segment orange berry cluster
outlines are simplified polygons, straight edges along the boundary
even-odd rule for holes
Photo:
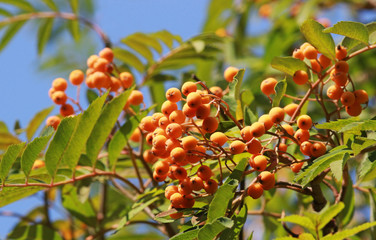
[[[77,69],[71,72],[69,76],[69,82],[75,86],[80,86],[85,80],[85,84],[90,88],[95,88],[99,90],[108,90],[117,94],[122,91],[131,87],[134,83],[134,76],[129,72],[118,72],[116,66],[113,61],[114,57],[113,51],[109,48],[105,48],[100,51],[98,55],[91,55],[87,60],[88,69],[86,71],[86,77],[83,71]],[[75,111],[72,105],[66,102],[67,100],[71,100],[73,104],[78,105],[78,98],[76,102],[73,98],[69,98],[65,92],[68,86],[68,82],[63,78],[57,78],[52,82],[52,86],[48,94],[55,104],[60,105],[60,115],[63,117],[74,115]],[[140,105],[143,101],[143,96],[141,92],[137,90],[133,90],[124,109],[127,109],[131,105]],[[53,116],[46,122],[47,126],[52,126],[56,129],[60,122],[60,118],[57,116]]]
[[[341,104],[345,107],[346,112],[351,116],[356,116],[360,115],[362,108],[361,104],[368,104],[368,93],[364,90],[355,90],[354,84],[349,77],[348,73],[349,69],[348,63],[345,60],[347,56],[347,49],[339,45],[336,47],[336,61],[333,68],[330,73],[330,79],[335,83],[327,89],[327,96],[333,100],[340,100]],[[324,55],[319,53],[315,47],[308,43],[303,43],[301,47],[293,52],[293,57],[301,60],[308,59],[311,65],[312,71],[315,74],[321,74],[322,71],[332,65],[332,61]],[[297,85],[302,85],[308,82],[309,78],[308,73],[302,70],[298,70],[293,76],[293,80]],[[347,88],[350,82],[354,91],[349,91]]]

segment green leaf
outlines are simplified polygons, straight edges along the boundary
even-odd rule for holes
[[[376,219],[376,197],[375,190],[376,189],[373,188],[369,189],[369,193],[370,207],[370,221],[375,221]],[[371,229],[372,235],[375,235],[375,227],[372,227]]]
[[[22,141],[18,139],[18,138],[14,136],[10,133],[0,133],[0,149],[3,150],[7,149],[10,145],[19,143]]]
[[[335,58],[335,45],[334,41],[332,37],[329,33],[324,33],[323,31],[324,27],[319,23],[316,21],[312,19],[308,19],[303,23],[301,27],[301,31],[305,37],[307,41],[313,45],[319,52],[328,57],[334,60]]]
[[[121,48],[114,48],[113,50],[115,57],[116,58],[124,63],[129,65],[135,68],[137,71],[142,72],[145,70],[145,67],[141,60],[139,60],[139,58],[137,56],[130,52]]]
[[[53,229],[41,224],[37,224],[35,225],[19,225],[15,228],[14,228],[12,232],[8,234],[7,239],[12,240],[27,240],[31,239],[36,240],[42,240],[46,239],[53,240],[63,240],[58,231],[56,231]]]
[[[370,222],[362,224],[350,229],[344,230],[340,232],[338,232],[332,235],[327,235],[324,237],[320,239],[322,240],[342,240],[348,237],[354,236],[356,234],[360,232],[370,228],[374,226],[376,226],[376,221],[374,222]]]
[[[237,158],[240,158],[240,160],[235,168],[228,178],[226,180],[224,183],[225,184],[229,183],[233,180],[238,180],[236,181],[240,182],[242,177],[243,177],[243,173],[248,163],[248,152],[244,155],[240,154],[235,155],[234,157],[234,161],[237,161]]]
[[[131,92],[134,88],[131,88],[121,94],[106,104],[102,112],[91,133],[86,145],[86,151],[87,155],[93,164],[96,162],[97,156],[104,144],[115,124]]]
[[[188,231],[183,232],[176,235],[169,239],[172,240],[193,240],[197,239],[199,230],[201,230],[198,228],[194,228],[196,229],[191,229]]]
[[[28,2],[24,0],[16,0],[18,1],[12,0],[0,0],[0,3],[3,3],[10,4],[19,8],[27,12],[33,12],[35,10],[33,6]]]
[[[153,62],[153,54],[151,50],[142,42],[135,39],[136,38],[131,37],[132,35],[128,36],[130,37],[124,38],[120,41],[125,44],[133,50],[140,54],[141,55],[149,62]]]
[[[44,148],[47,144],[51,137],[54,131],[52,127],[49,127],[49,131],[43,136],[35,138],[34,140],[27,145],[21,157],[21,168],[24,173],[25,173],[26,177],[28,177],[32,168],[34,162],[37,158],[39,154]]]
[[[288,222],[292,223],[297,224],[309,230],[314,232],[315,230],[315,226],[311,219],[305,216],[295,215],[290,215],[283,218],[279,219],[279,221],[284,222]]]
[[[77,194],[77,188],[72,185],[64,185],[61,196],[62,196],[62,203],[63,207],[69,211],[70,213],[81,221],[90,226],[96,226],[96,213],[89,202],[90,201],[85,201],[83,204],[79,199],[79,198]]]
[[[57,6],[54,1],[55,0],[42,0],[42,2],[43,2],[52,10],[57,12],[59,11]]]
[[[360,167],[359,180],[360,178],[362,182],[371,180],[375,178],[376,176],[376,152],[374,151],[369,153],[368,152],[368,157],[364,159],[361,163]]]
[[[295,178],[294,181],[299,182],[297,181],[301,181],[302,186],[304,187],[311,181],[319,174],[324,170],[329,167],[330,163],[349,157],[349,155],[352,151],[351,149],[347,149],[347,146],[339,146],[333,149],[328,153],[315,159],[313,163],[308,165],[303,169],[299,173]]]
[[[152,36],[162,41],[168,48],[172,49],[173,47],[174,40],[178,40],[176,41],[181,42],[181,38],[179,36],[171,34],[171,33],[166,30],[162,30],[151,34],[151,36]]]
[[[59,165],[62,157],[66,150],[69,142],[77,124],[81,116],[82,115],[78,115],[73,117],[67,117],[62,120],[46,152],[45,157],[46,167],[49,174],[53,178],[55,175]]]
[[[44,109],[36,114],[33,118],[29,123],[26,129],[26,135],[28,140],[30,141],[39,127],[54,108],[54,106],[51,106],[51,107]]]
[[[198,240],[204,240],[213,239],[220,233],[227,228],[231,228],[233,225],[234,224],[232,220],[226,217],[222,217],[215,219],[212,223],[208,223],[204,225],[205,226],[201,228],[198,233]]]
[[[241,120],[244,119],[242,102],[241,97],[241,87],[243,80],[245,69],[240,69],[236,75],[235,74],[234,81],[237,80],[236,83],[234,90],[234,96],[237,104],[236,107],[236,118],[237,120]]]
[[[239,235],[241,232],[247,219],[247,213],[248,209],[246,204],[244,204],[238,214],[234,215],[233,219],[234,223],[234,224],[231,229],[225,229],[220,236],[220,239],[226,240],[229,239],[238,239]]]
[[[25,144],[26,143],[19,143],[21,144],[17,144],[9,146],[7,150],[4,154],[1,160],[0,167],[0,178],[2,182],[3,183],[4,183],[14,162],[15,162],[18,156],[22,150]]]
[[[250,125],[255,122],[257,122],[258,118],[257,117],[253,112],[247,105],[245,108],[244,118],[244,122],[246,126]]]
[[[117,131],[111,140],[108,147],[108,155],[109,167],[115,167],[116,163],[121,151],[124,147],[128,141],[129,138],[137,127],[138,127],[140,120],[147,115],[148,111],[144,111],[139,114],[140,115],[134,116],[133,116]]]
[[[287,87],[287,83],[286,78],[280,81],[276,84],[275,89],[276,93],[273,100],[272,107],[278,107],[286,91]]]
[[[337,23],[332,27],[327,28],[322,32],[327,33],[332,33],[342,35],[350,38],[355,39],[368,45],[369,35],[367,27],[363,24],[358,22],[345,21],[341,21]]]
[[[283,72],[291,76],[293,76],[296,71],[301,70],[308,72],[308,68],[306,64],[302,61],[298,59],[291,57],[274,57],[271,63],[271,65],[273,68]]]
[[[356,122],[359,122],[359,119],[355,118],[349,118],[347,119],[340,119],[336,121],[324,122],[325,123],[315,125],[316,128],[321,129],[330,129],[334,131],[339,131],[345,127],[346,126],[350,124],[352,124]]]
[[[53,18],[42,20],[44,21],[40,26],[38,30],[38,54],[42,54],[45,47],[51,35],[52,29],[53,29],[54,19]]]
[[[85,149],[86,143],[101,113],[102,108],[105,101],[109,93],[105,93],[104,95],[96,99],[84,112],[78,122],[70,139],[62,157],[62,162],[67,165],[73,170],[76,166],[79,160],[81,153],[83,153]]]
[[[0,8],[0,14],[1,16],[10,17],[12,16],[12,13],[2,8]]]
[[[318,229],[320,230],[324,228],[329,222],[343,210],[345,206],[343,202],[338,202],[340,203],[335,204],[322,212],[320,212],[320,215],[318,221],[319,222]]]
[[[17,22],[10,24],[4,33],[0,41],[0,52],[5,48],[10,41],[21,28],[26,22],[27,21],[20,21],[18,22]],[[16,2],[18,1],[13,1]],[[1,24],[0,26],[1,28]]]
[[[341,221],[342,226],[349,224],[353,217],[355,209],[355,200],[353,184],[351,177],[348,177],[346,189],[345,187],[345,194],[343,202],[345,207],[339,214],[338,220],[339,218]]]
[[[342,179],[344,163],[346,162],[342,161],[345,159],[340,159],[342,160],[335,161],[331,163],[330,162],[330,167],[331,171],[336,179],[339,181]]]
[[[364,149],[375,144],[376,144],[376,140],[374,139],[367,138],[363,137],[356,136],[353,143],[352,142],[352,147],[355,156],[357,155]]]
[[[5,123],[6,122],[0,121],[0,133],[9,133],[8,127],[7,126]]]
[[[79,0],[69,0],[70,6],[72,10],[73,13],[78,14],[79,8]]]
[[[165,95],[165,91],[164,84],[162,81],[149,81],[150,84],[148,84],[152,100],[152,102],[157,103],[162,103],[157,105],[155,111],[160,111],[161,106],[164,101],[166,101]]]
[[[94,100],[98,98],[98,94],[93,90],[91,89],[87,89],[86,94],[87,102],[88,100],[89,104],[91,104],[95,101]]]
[[[144,44],[152,48],[157,52],[160,54],[162,54],[162,50],[163,50],[162,46],[155,36],[154,38],[153,35],[147,35],[143,33],[139,32],[128,36],[127,39],[134,39],[134,40]]]
[[[213,223],[216,219],[220,217],[224,217],[227,210],[229,201],[233,199],[234,195],[234,191],[239,184],[239,182],[235,179],[233,179],[228,182],[222,185],[217,191],[212,201],[209,206],[208,213],[208,218],[207,222],[209,223]]]
[[[9,204],[25,198],[45,188],[41,187],[33,186],[28,186],[26,191],[25,192],[25,187],[7,187],[3,188],[0,192],[0,207],[3,207]],[[22,183],[24,183],[24,178],[23,181]]]

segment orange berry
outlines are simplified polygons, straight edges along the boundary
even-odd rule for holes
[[[218,187],[218,182],[213,179],[211,179],[207,180],[204,184],[204,190],[209,194],[213,194],[217,191]]]
[[[63,78],[55,78],[57,79],[53,80],[52,84],[52,88],[53,88],[57,91],[64,91],[66,90],[68,85],[67,81]]]
[[[316,60],[310,60],[312,70],[314,71],[312,72],[319,73],[323,70],[322,69],[318,61]]]
[[[209,87],[210,92],[211,92],[218,97],[221,98],[223,97],[223,90],[218,86],[214,86],[210,88]]]
[[[294,58],[299,59],[303,61],[305,57],[304,56],[303,51],[302,51],[299,49],[295,49],[292,55]]]
[[[181,195],[186,195],[191,194],[193,189],[192,186],[191,182],[189,178],[186,178],[182,180],[179,185],[178,188],[179,193],[183,194]]]
[[[97,60],[98,58],[99,60],[99,56],[95,55],[91,55],[87,60],[87,65],[89,68],[93,68],[95,63]]]
[[[243,152],[246,146],[242,141],[237,140],[233,142],[230,145],[230,150],[231,154],[238,154]]]
[[[51,87],[48,92],[49,97],[52,98],[52,94],[57,91],[55,89]]]
[[[214,117],[209,117],[205,118],[202,124],[202,128],[205,132],[210,133],[212,133],[216,131],[218,127],[219,124],[217,119]]]
[[[166,175],[168,173],[169,169],[169,164],[165,161],[159,161],[155,163],[154,168],[155,170],[154,171],[159,175]]]
[[[128,102],[132,105],[136,106],[141,104],[142,102],[143,104],[143,95],[141,91],[137,90],[132,90],[132,91],[128,99]]]
[[[173,172],[174,177],[179,180],[183,180],[183,179],[187,178],[187,173],[186,169],[185,169],[182,167],[179,166],[175,168]]]
[[[144,160],[148,163],[153,164],[159,159],[155,157],[152,152],[148,149],[149,150],[145,150],[143,154],[143,156]]]
[[[43,167],[45,166],[45,162],[43,160],[37,159],[36,159],[32,166],[32,170],[38,169]]]
[[[173,213],[169,215],[172,219],[179,219],[183,216],[183,212],[175,212],[177,213]],[[173,208],[171,205],[169,208],[169,210]]]
[[[90,76],[92,79],[94,86],[95,87],[99,89],[102,88],[109,88],[111,86],[111,82],[110,77],[105,74],[106,73],[100,72],[95,72]]]
[[[354,103],[353,105],[347,106],[346,107],[346,112],[351,116],[359,116],[361,114],[362,108],[360,104],[358,103]]]
[[[91,75],[87,76],[87,77],[85,81],[85,84],[90,88],[95,88],[93,76]]]
[[[96,71],[92,68],[88,68],[86,71],[86,73],[87,77],[95,72]]]
[[[244,141],[245,140],[247,142],[251,140],[254,137],[251,131],[251,126],[245,126],[244,128],[240,130],[240,134]]]
[[[206,151],[205,147],[201,146],[196,146],[195,149],[189,150],[187,152],[186,158],[188,162],[192,164],[196,163],[200,161],[203,155],[199,153],[205,153]]]
[[[145,138],[147,144],[152,145],[153,137],[153,133],[148,133]]]
[[[261,142],[257,139],[254,139],[250,141],[247,145],[247,151],[252,154],[257,154],[261,152],[262,148]]]
[[[258,12],[259,16],[263,18],[267,18],[271,15],[272,11],[272,8],[270,4],[264,3],[266,4],[261,5]]]
[[[275,184],[275,178],[273,173],[266,171],[264,171],[260,173],[258,177],[259,181],[261,184],[264,190],[269,190],[273,188]]]
[[[278,150],[283,152],[287,152],[288,145],[284,143],[280,143],[278,146]]]
[[[305,57],[305,58],[310,59],[316,59],[317,57],[318,51],[312,46],[308,46],[304,48],[303,53]]]
[[[232,82],[234,77],[236,76],[239,70],[240,69],[231,66],[227,68],[226,68],[224,72],[224,77],[227,82]]]
[[[114,53],[113,53],[112,49],[105,47],[107,48],[102,49],[99,53],[99,55],[100,57],[105,59],[109,62],[112,62],[114,57]]]
[[[156,149],[165,149],[165,143],[167,139],[165,136],[161,135],[158,135],[153,138],[152,146]]]
[[[337,84],[330,86],[327,90],[327,95],[330,99],[337,100],[341,98],[339,97],[341,97],[343,93],[343,89],[338,85]]]
[[[194,108],[198,108],[202,103],[201,95],[199,93],[195,92],[192,92],[188,94],[187,99],[187,103],[189,107]]]
[[[307,72],[306,72],[302,70],[299,70],[295,72],[293,76],[293,80],[296,84],[300,85],[304,85],[308,80],[309,79],[308,76]]]
[[[345,106],[349,106],[354,104],[355,102],[355,95],[351,92],[347,91],[349,92],[345,92],[342,94],[340,99],[342,104]]]
[[[287,105],[283,108],[285,112],[285,113],[291,117],[294,114],[298,107],[298,104],[292,103]]]
[[[167,139],[165,145],[166,143],[166,150],[167,152],[171,152],[174,148],[180,147],[180,142],[176,139],[172,138],[168,138],[170,139]]]
[[[295,163],[290,165],[291,170],[295,173],[298,173],[301,169],[304,163],[305,162],[298,162],[300,163]]]
[[[340,72],[335,69],[333,69],[330,74],[330,78],[337,84],[335,85],[341,86],[345,86],[347,83],[347,77],[348,79],[347,73],[343,72]]]
[[[119,78],[122,84],[123,88],[125,88],[125,89],[129,88],[133,85],[134,79],[133,75],[129,72],[122,72],[121,74],[120,72]]]
[[[340,45],[338,45],[336,49],[336,58],[339,60],[344,60],[342,59],[346,58],[347,54],[347,49],[344,47]]]
[[[96,71],[103,72],[107,72],[108,66],[110,64],[109,61],[103,58],[99,57],[95,62],[92,68],[96,70]]]
[[[284,124],[282,125],[281,125],[284,130],[290,135],[293,136],[294,132],[294,130],[292,126],[288,124]]]
[[[301,129],[305,130],[309,130],[312,126],[312,120],[310,116],[306,115],[301,115],[297,120],[297,126]]]
[[[196,116],[196,108],[193,108],[189,107],[187,103],[185,105],[184,103],[182,110],[185,116],[189,118],[192,118]]]
[[[193,196],[189,194],[190,195],[183,195],[183,203],[181,204],[182,208],[192,208],[194,206],[195,200]]]
[[[156,128],[157,127],[153,124],[152,119],[152,117],[151,116],[147,116],[142,119],[141,120],[140,124],[139,125],[142,130],[149,132],[153,132]]]
[[[166,129],[167,127],[170,123],[169,119],[165,116],[164,116],[160,118],[158,122],[159,127],[163,129]]]
[[[194,178],[193,176],[190,180],[192,188],[195,191],[199,191],[204,188],[204,184],[202,179],[200,177],[196,176]]]
[[[83,72],[80,70],[75,70],[71,72],[69,76],[69,80],[72,84],[78,86],[76,85],[80,85],[84,80],[84,76],[85,77]]]
[[[312,45],[310,43],[306,42],[304,43],[300,46],[301,51],[304,51],[307,47],[311,46],[312,48]]]
[[[263,194],[264,189],[263,188],[261,184],[257,182],[252,184],[247,188],[247,192],[248,196],[252,197],[253,199],[257,199],[261,197]]]
[[[197,85],[193,82],[186,82],[182,85],[181,92],[186,96],[188,96],[190,93],[198,91],[197,90]]]
[[[117,78],[111,76],[110,79],[111,80],[110,89],[111,92],[117,92],[120,88],[122,85],[121,81]]]
[[[174,193],[178,193],[178,187],[174,185],[169,185],[171,186],[167,186],[165,190],[165,196],[169,201],[171,197]]]
[[[260,87],[262,92],[267,96],[277,93],[275,91],[275,86],[277,85],[278,81],[274,78],[268,78],[264,80],[261,83]]]
[[[68,104],[63,104],[60,108],[60,114],[64,117],[69,116],[74,114],[74,110],[72,105]]]
[[[65,92],[61,91],[55,91],[52,95],[52,97],[51,97],[54,103],[58,105],[64,105],[67,100],[67,94],[66,96]]]
[[[197,172],[197,176],[201,178],[202,180],[207,181],[210,179],[213,174],[211,169],[209,169],[211,168],[205,165],[201,165],[198,169]]]
[[[209,117],[211,111],[210,106],[209,104],[202,104],[197,108],[196,109],[196,117],[199,119],[204,119],[208,117]]]
[[[163,115],[165,114],[159,113],[161,112],[157,112],[153,114],[152,117],[152,122],[156,127],[159,126],[159,119],[165,116]]]
[[[345,61],[338,61],[335,65],[334,69],[338,72],[341,72],[348,73],[349,69],[349,66],[347,62]]]
[[[311,151],[312,143],[308,141],[305,141],[301,143],[300,148],[301,153],[307,156],[311,156],[312,155]]]
[[[273,126],[273,122],[268,114],[265,114],[261,116],[258,120],[258,122],[263,123],[264,125],[265,131],[267,131]]]
[[[170,153],[170,156],[174,162],[178,163],[183,161],[184,159],[185,161],[186,156],[186,152],[183,148],[179,147],[175,147],[177,148],[172,149]]]
[[[325,69],[331,65],[332,64],[331,59],[322,54],[321,54],[319,58],[319,62],[323,69]]]
[[[51,116],[47,118],[46,123],[47,126],[51,126],[56,130],[61,121],[61,119],[57,116]]]
[[[195,137],[191,136],[187,136],[181,139],[181,143],[184,149],[186,150],[190,150],[195,149],[195,148],[197,145],[198,141]]]
[[[171,88],[166,91],[166,96],[167,100],[171,101],[172,102],[176,102],[180,101],[182,97],[181,94],[180,90],[176,88]]]
[[[257,171],[261,171],[260,172],[265,170],[267,166],[268,162],[267,158],[265,156],[261,155],[257,155],[257,156],[253,158],[253,169],[254,167]]]
[[[220,132],[217,132],[213,133],[210,137],[210,141],[214,143],[215,145],[222,146],[228,141],[228,138],[224,133]]]
[[[161,111],[165,116],[169,116],[173,111],[178,110],[178,107],[176,103],[174,102],[168,101],[168,100],[164,102],[161,107]]]
[[[178,193],[175,193],[170,196],[170,200],[173,207],[175,207],[179,208],[180,206],[183,202],[183,196],[182,194],[177,192]]]
[[[284,120],[285,112],[282,108],[278,107],[274,107],[269,111],[269,115],[273,123],[279,123],[283,121]]]
[[[324,143],[320,142],[315,142],[317,143],[313,143],[310,150],[311,150],[311,155],[314,157],[318,157],[324,155],[326,152],[326,145],[325,147]]]
[[[175,139],[179,138],[183,134],[183,130],[181,126],[182,125],[180,125],[176,123],[171,123],[166,127],[166,131],[165,131],[168,137]]]
[[[353,92],[353,93],[355,97],[355,103],[362,104],[368,103],[369,99],[367,92],[364,90],[360,89]]]
[[[180,124],[185,122],[186,115],[185,117],[184,113],[180,110],[176,110],[172,112],[171,112],[169,116],[169,121],[172,123],[178,123]]]
[[[153,172],[153,179],[158,182],[162,182],[163,181],[167,178],[167,174],[165,175],[160,175],[155,172]]]
[[[309,131],[301,129],[299,129],[295,132],[294,137],[301,143],[308,140],[310,136]]]
[[[265,129],[264,124],[259,122],[256,122],[251,125],[250,130],[251,134],[255,137],[260,137],[265,134]]]

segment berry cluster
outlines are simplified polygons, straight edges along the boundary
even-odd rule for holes
[[[116,94],[130,88],[134,83],[134,76],[129,72],[119,72],[113,60],[114,58],[114,52],[109,48],[105,48],[100,51],[98,55],[91,55],[87,60],[87,67],[86,74],[80,70],[75,70],[70,73],[69,78],[69,82],[73,85],[78,87],[77,91],[79,91],[81,85],[85,80],[85,84],[90,88],[97,89],[101,92],[103,90],[107,90]],[[65,92],[68,86],[68,82],[63,78],[57,78],[52,82],[52,86],[48,94],[55,104],[60,105],[60,115],[63,117],[74,115],[75,111],[72,104],[67,103],[68,99],[82,111],[79,103],[79,99],[75,100],[69,97]],[[137,90],[133,90],[124,109],[128,109],[129,105],[138,105],[143,103],[143,96],[141,92]],[[52,126],[56,129],[61,120],[59,116],[50,116],[46,122],[47,126]]]

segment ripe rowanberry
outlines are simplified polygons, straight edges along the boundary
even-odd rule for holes
[[[262,185],[258,182],[256,182],[252,184],[247,188],[247,192],[248,196],[252,197],[253,199],[257,199],[261,197],[263,194],[264,189],[263,189]]]
[[[264,80],[261,83],[260,87],[262,92],[267,96],[277,93],[275,91],[275,87],[278,82],[275,78],[268,78]]]
[[[309,77],[308,76],[307,72],[302,70],[299,70],[295,72],[293,76],[293,80],[296,84],[301,85],[303,85],[308,82]]]
[[[239,69],[231,66],[227,68],[226,68],[224,72],[224,77],[227,82],[232,82],[236,74],[238,73]]]
[[[305,130],[309,130],[312,126],[312,120],[310,116],[306,115],[301,115],[297,120],[297,125],[300,129]]]
[[[172,102],[177,102],[181,100],[182,96],[180,90],[176,88],[171,88],[166,91],[166,96],[167,100],[171,101]]]

